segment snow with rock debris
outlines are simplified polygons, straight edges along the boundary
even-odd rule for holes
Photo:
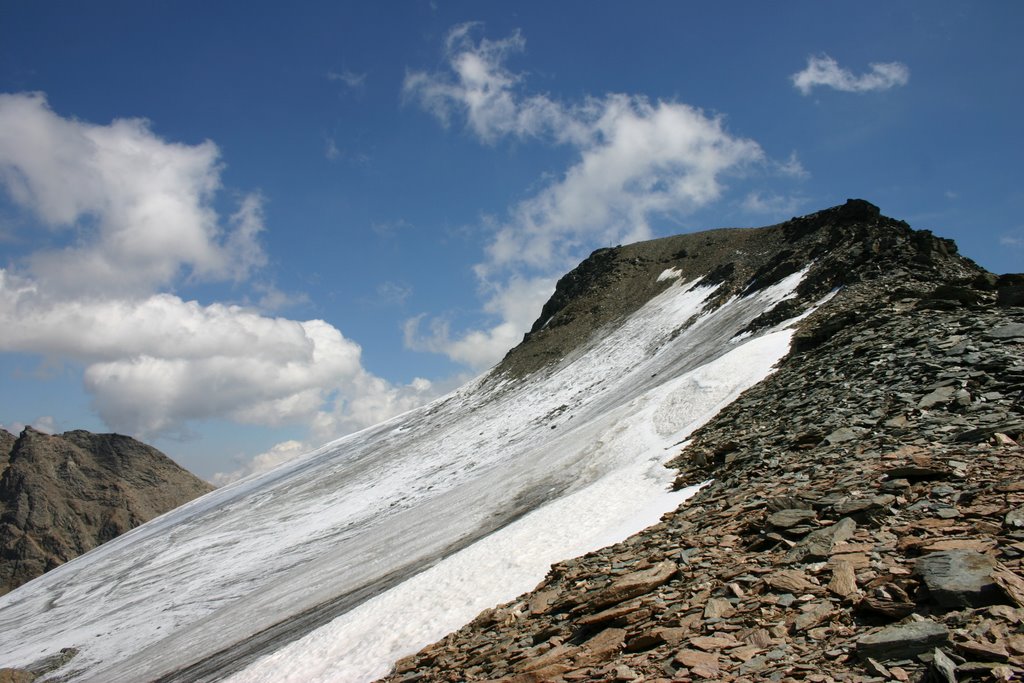
[[[59,673],[75,681],[139,681],[179,671],[178,680],[233,675],[232,681],[366,681],[386,673],[394,661],[457,628],[484,609],[535,587],[551,564],[628,537],[680,503],[688,492],[670,492],[672,473],[663,466],[689,434],[748,387],[762,379],[788,350],[791,328],[735,339],[751,320],[793,294],[802,272],[754,295],[731,300],[708,314],[702,309],[713,288],[676,281],[615,329],[605,330],[556,367],[518,382],[485,375],[443,399],[333,443],[271,472],[227,486],[140,527],[0,598],[0,666],[21,666],[70,646],[81,652]]]

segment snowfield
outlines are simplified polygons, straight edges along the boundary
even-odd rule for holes
[[[665,290],[613,331],[604,331],[556,367],[517,383],[485,375],[443,399],[332,443],[275,470],[229,485],[148,523],[0,598],[0,666],[23,666],[69,646],[81,652],[57,674],[74,681],[229,680],[239,683],[262,681],[368,681],[387,673],[394,661],[462,626],[482,610],[534,588],[552,563],[616,542],[651,524],[693,492],[670,492],[672,473],[663,466],[689,434],[766,374],[788,350],[792,329],[784,326],[759,335],[736,337],[751,320],[791,295],[804,273],[798,273],[750,297],[733,299],[710,314],[700,314],[711,288],[675,279]]]

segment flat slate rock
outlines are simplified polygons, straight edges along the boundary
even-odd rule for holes
[[[928,589],[931,599],[942,607],[952,609],[990,605],[1000,603],[1002,595],[992,577],[997,564],[990,556],[971,550],[948,550],[929,554],[919,559],[915,566],[915,573],[921,577]]]
[[[784,509],[773,513],[768,517],[767,522],[774,527],[784,529],[788,529],[817,518],[817,514],[814,510],[806,509]]]
[[[878,631],[866,634],[857,640],[856,649],[859,656],[863,659],[871,658],[880,661],[908,659],[949,642],[949,631],[946,626],[932,621],[924,621],[886,627]]]
[[[1024,323],[1012,323],[1000,326],[993,329],[986,334],[987,337],[993,339],[1019,339],[1024,338]]]

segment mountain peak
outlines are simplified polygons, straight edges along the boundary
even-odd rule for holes
[[[965,285],[986,272],[967,258],[959,256],[954,241],[934,236],[929,230],[913,230],[906,222],[882,215],[879,207],[863,199],[848,199],[845,203],[763,228],[719,228],[597,250],[558,281],[554,292],[520,345],[510,351],[498,366],[498,375],[521,377],[570,357],[574,349],[602,328],[625,318],[677,280],[700,280],[701,284],[718,286],[707,307],[712,310],[734,296],[749,296],[796,272],[807,270],[796,297],[777,313],[795,316],[830,291],[863,280],[882,278],[908,285],[916,281]],[[765,324],[781,321],[777,316],[764,318]]]
[[[186,471],[158,450],[127,436],[116,434],[94,434],[80,429],[53,436],[27,425],[17,439],[0,437],[0,457],[4,466],[0,475],[0,594],[7,591],[159,515],[213,489],[213,487]]]

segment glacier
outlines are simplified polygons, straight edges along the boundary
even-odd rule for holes
[[[668,287],[628,318],[586,340],[567,358],[522,380],[490,372],[435,402],[328,444],[277,469],[228,485],[146,524],[0,597],[0,667],[23,667],[62,648],[75,647],[80,653],[54,675],[70,681],[368,681],[385,674],[394,662],[468,622],[482,610],[534,588],[552,564],[627,538],[681,503],[693,490],[671,491],[672,473],[662,464],[678,452],[690,434],[746,389],[767,376],[788,351],[795,319],[755,334],[741,334],[755,318],[794,294],[805,270],[757,292],[705,310],[716,287],[667,275]]]

